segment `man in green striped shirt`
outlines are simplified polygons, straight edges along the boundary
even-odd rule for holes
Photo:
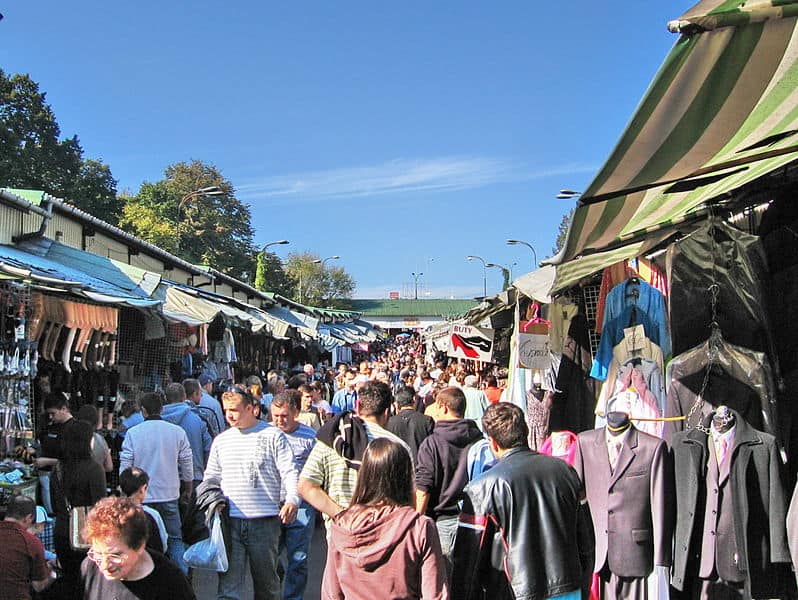
[[[319,432],[319,440],[311,452],[301,472],[298,489],[301,496],[323,514],[329,536],[331,518],[349,506],[354,490],[357,478],[357,469],[347,465],[347,460],[329,445],[321,441],[321,436],[325,427],[334,425],[334,421],[330,421]],[[368,441],[382,437],[389,438],[405,446],[410,454],[407,444],[386,429],[393,398],[389,386],[381,382],[368,382],[361,389],[358,396],[357,416],[364,427]],[[359,462],[363,447],[353,462]]]

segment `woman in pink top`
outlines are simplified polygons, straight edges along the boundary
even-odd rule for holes
[[[370,442],[364,453],[351,505],[333,518],[321,595],[323,599],[370,600],[392,600],[407,599],[444,600],[449,598],[446,570],[436,527],[431,519],[415,512],[412,506],[414,493],[413,468],[409,454],[403,446],[389,438],[378,438]]]

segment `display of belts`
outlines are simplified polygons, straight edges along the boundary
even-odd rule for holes
[[[34,442],[35,418],[31,381],[36,373],[36,350],[28,335],[31,300],[30,288],[26,285],[4,281],[0,286],[0,392],[0,435],[2,439],[0,450],[0,506],[4,506],[11,495],[20,494],[35,498],[36,492],[36,480],[31,465],[26,462],[27,448]]]
[[[39,357],[39,374],[38,385],[43,395],[50,393],[63,393],[68,397],[70,408],[76,412],[83,404],[92,404],[98,407],[101,423],[108,428],[112,428],[113,413],[117,394],[119,374],[116,362],[119,310],[115,307],[95,305],[56,296],[34,293],[30,337],[37,345]]]

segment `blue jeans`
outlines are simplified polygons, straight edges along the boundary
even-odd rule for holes
[[[452,556],[458,525],[458,516],[440,518],[435,522],[439,537],[442,551],[448,575],[451,576],[452,568]]]
[[[285,547],[287,562],[285,568],[283,600],[302,600],[307,581],[308,568],[307,563],[309,548],[313,535],[316,517],[316,510],[310,505],[303,501],[299,507],[296,518],[291,524],[281,525],[282,529],[280,544],[280,552]]]
[[[219,573],[218,592],[218,600],[241,600],[245,586],[247,562],[252,576],[255,600],[277,600],[281,598],[279,578],[277,574],[277,562],[281,523],[278,516],[249,519],[229,517],[231,545],[228,558],[229,568],[226,573]]]
[[[144,503],[148,506],[154,509],[161,515],[167,534],[167,538],[168,546],[166,554],[181,570],[184,574],[188,574],[188,567],[183,557],[185,547],[182,538],[182,527],[178,504],[178,500],[173,500],[175,501]]]

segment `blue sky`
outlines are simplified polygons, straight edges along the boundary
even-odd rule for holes
[[[421,297],[471,297],[482,293],[482,265],[465,260],[470,253],[513,268],[514,277],[532,269],[532,254],[526,247],[505,245],[507,237],[531,242],[540,258],[550,255],[560,220],[574,202],[554,199],[559,188],[584,189],[608,155],[676,37],[666,31],[666,23],[689,8],[690,3],[630,0],[602,2],[302,2],[143,1],[133,2],[39,0],[0,3],[0,66],[9,73],[29,73],[45,92],[65,135],[78,134],[87,156],[108,162],[121,190],[136,192],[142,182],[159,180],[167,164],[196,158],[216,164],[251,208],[256,242],[290,239],[291,245],[275,247],[279,255],[310,250],[323,258],[334,254],[357,281],[356,297],[386,297],[391,290],[412,294],[412,272],[425,272],[419,281]],[[500,291],[501,271],[488,268],[488,294]]]

